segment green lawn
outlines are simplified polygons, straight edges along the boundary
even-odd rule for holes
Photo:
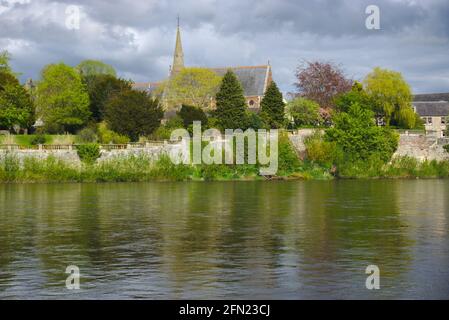
[[[32,145],[32,139],[37,135],[11,135],[9,139],[4,135],[0,137],[0,144],[10,143],[13,144],[17,144],[21,146],[28,147]],[[76,142],[77,138],[75,135],[45,135],[45,140],[46,138],[45,144],[51,144],[55,145],[60,144],[71,144]]]

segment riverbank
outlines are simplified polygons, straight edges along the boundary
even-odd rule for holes
[[[259,176],[259,165],[174,165],[168,157],[162,157],[156,160],[144,155],[113,159],[99,163],[78,165],[51,157],[44,159],[29,158],[20,161],[12,155],[0,158],[0,183],[85,182],[135,182],[158,181],[203,181],[264,180],[268,179],[281,180],[301,179],[306,180],[357,179],[399,179],[428,178],[449,178],[449,161],[429,161],[419,162],[413,158],[405,157],[398,158],[385,165],[374,163],[355,163],[339,168],[328,168],[306,161],[301,161],[294,154],[294,158],[284,156],[280,158],[279,169],[277,176],[267,177]]]

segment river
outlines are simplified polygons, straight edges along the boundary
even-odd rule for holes
[[[449,180],[348,180],[344,181],[218,182],[95,184],[44,184],[0,185],[0,299],[131,299],[334,299],[406,299],[449,298]],[[368,276],[365,272],[368,265],[377,265],[380,271],[380,290],[368,290],[364,284]],[[66,289],[66,268],[72,264],[80,269],[80,290]]]

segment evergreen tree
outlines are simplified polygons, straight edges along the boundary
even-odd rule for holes
[[[247,126],[246,102],[243,93],[243,89],[236,76],[231,70],[228,70],[223,78],[218,92],[216,96],[216,105],[215,116],[223,129],[245,129]]]
[[[261,115],[270,128],[281,128],[285,121],[284,113],[285,105],[282,94],[279,90],[275,82],[273,80],[268,87],[266,92],[261,102]]]

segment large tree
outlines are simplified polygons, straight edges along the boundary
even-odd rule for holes
[[[387,125],[392,124],[406,128],[414,128],[416,119],[412,107],[412,94],[411,89],[407,82],[403,79],[401,73],[377,67],[367,75],[363,82],[364,87],[367,93],[371,98],[375,106],[374,109],[378,116],[384,117]]]
[[[76,68],[76,70],[84,77],[103,74],[104,75],[110,75],[114,77],[116,77],[116,72],[114,68],[112,66],[105,63],[101,61],[95,60],[83,60]]]
[[[36,104],[37,116],[42,119],[46,130],[50,132],[74,132],[85,124],[90,117],[89,104],[89,96],[79,74],[71,67],[63,63],[47,65],[41,73],[41,79],[38,83],[36,95]]]
[[[390,160],[398,145],[399,138],[397,134],[389,128],[385,127],[378,127],[373,120],[375,115],[369,108],[360,106],[356,103],[350,106],[346,112],[341,112],[336,114],[333,119],[334,123],[333,127],[326,130],[325,137],[327,141],[335,143],[343,151],[345,156],[348,161],[366,161],[373,157],[386,162]]]
[[[297,81],[295,84],[298,90],[299,95],[316,102],[320,105],[321,108],[328,109],[334,108],[334,100],[337,96],[350,90],[352,86],[352,80],[347,78],[341,68],[331,63],[315,61],[316,62],[305,62],[298,66],[296,72]]]
[[[129,137],[135,142],[140,136],[147,136],[159,127],[163,115],[163,111],[157,99],[154,99],[144,92],[132,90],[125,90],[113,96],[107,103],[105,111],[105,119],[111,130]]]
[[[105,74],[101,74],[99,75],[93,75],[84,77],[84,81],[86,85],[89,94],[90,102],[89,108],[92,114],[92,118],[97,122],[101,122],[104,118],[105,106],[109,99],[113,97],[113,95],[120,93],[122,91],[131,89],[131,82],[121,79],[115,77],[111,75]]]
[[[214,115],[223,129],[245,129],[248,123],[246,109],[246,101],[243,93],[243,89],[235,74],[229,69],[223,78],[218,92],[216,96],[216,108]]]
[[[264,120],[267,125],[271,128],[280,128],[284,125],[285,121],[285,105],[282,94],[273,80],[268,87],[263,98],[261,102],[261,116]]]
[[[33,105],[30,97],[24,87],[20,85],[17,80],[8,82],[0,83],[0,127],[6,128],[10,130],[18,126],[21,128],[27,128],[32,125],[33,117]],[[2,72],[0,72],[0,78],[2,78]]]
[[[202,68],[184,68],[172,78],[168,82],[164,93],[165,99],[170,106],[175,106],[185,104],[193,105],[205,109],[210,108],[211,102],[219,87],[221,79],[216,73],[208,69]]]

